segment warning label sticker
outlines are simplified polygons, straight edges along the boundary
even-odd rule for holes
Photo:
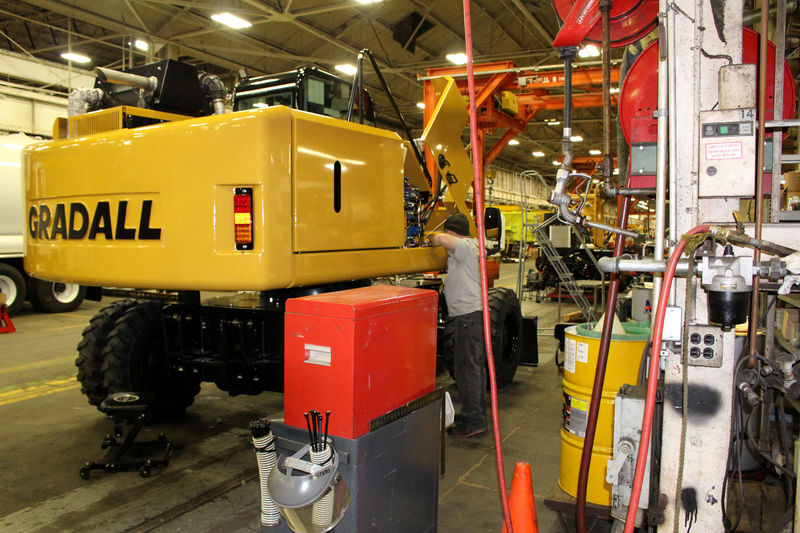
[[[564,368],[566,372],[575,373],[576,351],[576,342],[574,339],[567,337],[565,340],[564,364]]]
[[[565,430],[579,437],[584,438],[587,424],[588,402],[574,397],[568,394],[564,393],[563,398],[563,426]]]
[[[576,342],[576,361],[584,363],[588,363],[589,346],[588,343]]]
[[[738,159],[742,159],[742,142],[723,142],[721,143],[710,143],[705,145],[705,156],[707,160],[717,160]]]

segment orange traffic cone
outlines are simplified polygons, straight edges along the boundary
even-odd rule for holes
[[[538,526],[536,516],[533,487],[532,485],[530,464],[525,462],[516,463],[510,494],[509,503],[512,524],[514,529],[514,533],[538,533]],[[507,529],[504,523],[503,529],[503,533],[507,533]]]

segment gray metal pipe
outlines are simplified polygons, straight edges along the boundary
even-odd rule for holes
[[[130,86],[148,91],[154,91],[158,85],[158,80],[153,76],[147,77],[129,73],[121,72],[114,70],[96,66],[95,70],[98,78],[106,82]]]

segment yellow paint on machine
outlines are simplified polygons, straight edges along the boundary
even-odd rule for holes
[[[24,152],[27,227],[25,270],[39,278],[101,286],[141,287],[176,290],[257,291],[443,269],[448,255],[440,249],[405,247],[404,179],[412,154],[395,132],[277,106],[266,108],[162,123],[138,128],[104,131],[38,144]],[[424,136],[435,158],[443,154],[449,162],[450,183],[445,204],[452,210],[468,213],[465,200],[473,175],[460,138],[467,113],[453,80],[441,88],[442,98]],[[234,188],[247,186],[253,190],[253,250],[237,250],[235,241]]]
[[[77,382],[75,377],[65,378],[67,379],[54,380],[26,387],[8,390],[0,393],[0,406],[16,403],[46,396],[52,394],[76,389],[80,387],[80,383]]]

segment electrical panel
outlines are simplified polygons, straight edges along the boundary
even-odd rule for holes
[[[699,169],[699,197],[752,197],[755,191],[756,147],[756,111],[751,108],[735,109],[700,112],[699,151],[700,162]]]

